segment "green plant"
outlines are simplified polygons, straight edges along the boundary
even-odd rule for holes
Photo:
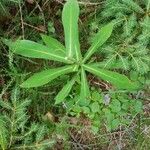
[[[47,124],[42,123],[38,123],[35,121],[31,121],[30,115],[28,113],[28,106],[30,105],[31,101],[28,99],[21,99],[20,91],[19,89],[15,87],[11,94],[11,97],[9,101],[8,101],[4,99],[0,99],[0,107],[1,111],[0,120],[0,149],[4,150],[9,149],[9,150],[24,149],[32,150],[36,149],[41,150],[52,147],[55,142],[55,141],[49,137],[49,129]],[[29,120],[30,117],[30,122]]]
[[[127,70],[134,70],[140,74],[147,74],[150,70],[149,65],[150,67],[149,50],[150,36],[149,32],[150,26],[150,1],[148,0],[136,0],[138,1],[130,0],[111,0],[113,1],[106,0],[103,7],[103,11],[99,12],[99,16],[104,19],[99,19],[108,22],[105,20],[116,20],[118,23],[116,27],[117,30],[114,34],[114,39],[113,39],[111,44],[106,45],[103,51],[103,52],[105,56],[105,64],[99,64],[102,65],[106,68],[119,68]],[[119,64],[121,65],[116,65]]]
[[[62,16],[62,20],[64,29],[65,37],[65,47],[59,42],[55,39],[46,35],[42,35],[43,42],[47,45],[43,45],[32,41],[26,40],[18,40],[15,42],[11,42],[6,40],[5,42],[10,48],[15,53],[24,56],[32,58],[39,58],[57,61],[65,63],[66,65],[62,67],[51,69],[45,70],[39,73],[34,74],[34,75],[21,84],[21,87],[26,88],[36,87],[41,86],[48,83],[53,80],[62,75],[71,73],[72,79],[67,82],[67,83],[57,95],[55,104],[62,102],[68,95],[76,81],[80,78],[80,98],[83,103],[90,98],[90,90],[86,76],[86,71],[91,73],[102,79],[107,81],[114,85],[115,88],[120,89],[125,89],[129,90],[136,89],[137,85],[133,82],[129,80],[126,76],[109,70],[97,68],[95,63],[90,64],[88,61],[91,56],[97,51],[99,47],[103,45],[111,35],[113,29],[114,23],[112,22],[108,24],[101,28],[101,29],[96,35],[91,46],[90,47],[83,57],[82,57],[80,49],[78,30],[78,26],[79,8],[77,0],[68,0],[64,6]]]
[[[68,98],[66,102],[65,102],[67,110],[67,114],[68,113],[73,116],[80,117],[82,113],[83,114],[90,119],[91,123],[91,128],[94,133],[97,133],[104,124],[102,123],[105,123],[107,130],[111,131],[116,129],[120,126],[123,128],[130,125],[132,122],[133,118],[134,118],[140,113],[142,113],[143,107],[143,105],[141,99],[137,98],[132,98],[126,93],[109,91],[107,92],[98,91],[94,89],[94,90],[91,91],[91,98],[88,104],[89,105],[82,105],[81,106],[79,102],[77,102],[78,96],[76,96],[73,98]]]

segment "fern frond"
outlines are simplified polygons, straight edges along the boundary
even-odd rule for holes
[[[134,57],[133,61],[132,59],[131,62],[132,68],[137,71],[141,74],[144,74],[150,71],[150,67],[148,66],[149,65],[144,62],[139,58]]]
[[[26,150],[44,150],[48,148],[53,148],[51,147],[55,144],[55,140],[44,140],[39,143],[35,143],[27,145],[22,145],[13,147],[12,150],[19,150],[17,149],[21,150],[25,149]]]
[[[140,24],[142,28],[142,32],[141,36],[140,34],[138,38],[139,42],[143,44],[144,45],[146,45],[150,43],[150,31],[149,33],[150,29],[150,17],[148,16],[146,16],[143,21],[140,22]]]
[[[44,137],[45,133],[49,132],[48,131],[46,126],[45,125],[41,125],[41,127],[40,125],[36,134],[36,142],[40,142]]]
[[[134,13],[130,15],[129,18],[126,18],[123,26],[123,36],[125,37],[129,37],[132,33],[133,32],[135,27],[136,27],[137,23],[136,19],[137,19]]]
[[[0,99],[0,105],[3,109],[4,108],[8,110],[12,110],[13,108],[10,103],[6,102],[8,101],[2,101],[4,100]]]
[[[129,7],[134,11],[140,13],[144,13],[143,9],[135,2],[132,0],[122,0],[124,4],[125,4]]]

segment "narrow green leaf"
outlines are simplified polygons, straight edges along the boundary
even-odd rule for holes
[[[42,71],[43,72],[36,73],[24,82],[21,85],[21,87],[25,88],[38,87],[48,83],[58,77],[64,74],[71,73],[71,72],[75,72],[76,70],[76,65],[68,65],[70,66],[66,66],[54,69],[50,69]]]
[[[79,60],[81,56],[79,41],[78,25],[79,11],[79,6],[77,0],[68,0],[64,6],[62,14],[62,20],[64,29],[65,37],[65,41],[67,57],[71,59],[72,58],[73,58],[75,54],[76,59]]]
[[[81,101],[86,101],[89,97],[90,99],[90,93],[89,86],[87,80],[86,74],[84,69],[82,67],[81,72],[81,92],[80,90]]]
[[[112,23],[110,23],[108,24],[101,28],[101,29],[95,36],[93,40],[93,43],[87,52],[86,52],[83,62],[87,61],[91,56],[98,48],[104,44],[111,35],[113,30],[114,24]]]
[[[119,74],[119,73],[103,69],[100,69],[96,67],[88,65],[84,65],[85,70],[86,70],[91,73],[99,77],[104,80],[105,80],[109,82],[115,86],[119,89],[136,89],[138,88],[137,85],[130,80],[124,75]]]
[[[40,58],[52,60],[58,61],[66,63],[70,63],[70,61],[69,61],[65,58],[65,54],[61,54],[63,53],[60,51],[55,51],[51,49],[50,48],[35,42],[28,40],[18,40],[15,42],[9,42],[8,46],[12,49],[14,53],[27,57],[34,58]]]
[[[57,40],[49,36],[42,34],[41,35],[42,39],[48,48],[49,47],[51,50],[56,51],[63,51],[61,52],[65,54],[65,47]]]
[[[65,98],[67,97],[71,90],[73,85],[74,85],[74,84],[76,80],[76,75],[73,79],[72,77],[72,81],[71,79],[62,89],[57,95],[55,98],[56,102],[55,100],[55,104],[58,104],[64,101]]]
[[[129,70],[129,64],[127,59],[123,59],[122,57],[122,60],[116,60],[118,61],[114,60],[116,61],[112,60],[112,61],[108,59],[108,60],[100,62],[92,63],[89,64],[95,66],[99,68],[110,69],[120,69]]]

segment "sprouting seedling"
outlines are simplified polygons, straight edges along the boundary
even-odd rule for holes
[[[8,45],[13,51],[15,53],[26,57],[35,58],[41,58],[61,62],[65,64],[63,67],[53,68],[55,69],[49,69],[36,73],[21,84],[21,87],[26,88],[38,87],[44,85],[57,78],[64,74],[75,73],[71,80],[66,83],[63,87],[61,91],[59,92],[55,98],[57,104],[65,100],[66,96],[67,97],[76,81],[78,76],[80,76],[81,89],[80,96],[82,101],[86,101],[90,96],[90,90],[86,76],[86,72],[89,72],[104,80],[108,81],[118,89],[135,89],[137,86],[124,75],[119,74],[119,73],[97,67],[95,62],[91,64],[87,62],[93,54],[97,51],[99,47],[103,45],[111,35],[113,29],[114,23],[110,23],[101,28],[99,32],[98,32],[93,40],[93,42],[88,50],[84,56],[82,56],[80,48],[78,28],[79,10],[79,6],[77,0],[68,0],[65,4],[63,9],[62,16],[62,20],[64,29],[65,37],[65,46],[55,39],[49,36],[45,35],[41,36],[45,44],[45,45],[40,44],[29,40],[18,40]]]

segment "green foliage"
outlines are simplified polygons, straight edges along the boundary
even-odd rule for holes
[[[60,42],[53,38],[49,36],[45,35],[41,34],[43,35],[41,35],[42,39],[46,45],[48,47],[50,47],[48,48],[52,50],[52,51],[56,50],[57,51],[63,51],[61,52],[65,53],[65,48]]]
[[[3,150],[5,150],[7,146],[7,145],[8,131],[6,126],[6,122],[3,116],[0,116],[0,145],[2,149]]]
[[[11,40],[3,40],[9,46],[10,52],[1,42],[0,55],[1,60],[0,67],[0,88],[2,91],[0,94],[0,149],[3,150],[34,150],[63,149],[108,149],[108,145],[113,149],[145,149],[149,149],[148,140],[149,133],[147,126],[149,125],[148,110],[150,83],[149,77],[150,73],[149,48],[150,0],[103,0],[100,2],[96,0],[89,2],[79,2],[81,9],[81,15],[79,24],[81,28],[78,30],[79,7],[76,0],[63,1],[64,5],[60,5],[56,2],[50,1],[35,1],[29,0],[25,1],[19,0],[0,0],[0,19],[1,23],[0,28],[1,35],[5,38],[11,38]],[[35,74],[22,83],[26,77],[37,70],[42,70]],[[119,144],[115,145],[111,135],[118,138],[114,141]],[[14,40],[18,37],[23,37],[23,41],[22,39]],[[64,6],[63,11],[61,16],[62,6]],[[62,32],[62,26],[64,29],[64,35]],[[139,87],[138,91],[133,90]],[[17,88],[20,84],[22,88]],[[94,134],[90,133],[92,129]],[[89,23],[91,22],[89,31]],[[46,35],[40,33],[48,33]],[[11,95],[12,88],[14,90]],[[90,144],[89,140],[93,141]],[[60,19],[62,15],[62,22]],[[79,32],[81,36],[79,39]],[[33,88],[41,86],[40,88]],[[19,56],[13,55],[18,54]]]
[[[4,42],[7,42],[12,50],[13,50],[14,53],[19,54],[23,56],[24,56],[32,58],[40,58],[52,60],[55,60],[68,63],[69,61],[66,60],[65,57],[64,53],[60,50],[57,47],[54,52],[53,47],[53,45],[50,50],[50,48],[45,46],[32,41],[26,40],[19,40],[15,42],[8,42],[7,40]]]
[[[149,32],[150,26],[150,20],[149,13],[150,9],[149,4],[150,6],[150,1],[148,0],[139,1],[127,0],[121,0],[123,1],[115,0],[111,0],[113,1],[106,0],[104,6],[101,17],[104,19],[111,20],[115,20],[119,23],[116,26],[116,31],[114,34],[114,38],[113,43],[106,45],[103,52],[105,54],[105,58],[104,59],[106,62],[103,66],[107,68],[113,68],[129,70],[134,70],[138,72],[140,74],[147,74],[150,70],[149,65],[150,67],[150,61],[149,57],[150,55],[149,50],[150,36]],[[119,66],[116,64],[120,64]]]
[[[124,75],[103,69],[101,69],[91,66],[85,64],[96,50],[105,43],[110,36],[113,30],[114,23],[110,23],[101,28],[99,32],[96,35],[91,46],[86,53],[83,59],[82,58],[79,44],[78,31],[78,26],[79,8],[77,0],[70,0],[72,1],[67,1],[63,8],[62,19],[65,35],[65,43],[66,47],[62,46],[58,41],[50,37],[41,35],[43,40],[47,46],[42,45],[32,41],[26,40],[19,40],[15,42],[10,42],[6,40],[5,42],[10,48],[15,53],[24,56],[32,58],[41,58],[58,61],[70,64],[70,66],[65,66],[61,68],[51,69],[43,71],[32,76],[28,80],[21,84],[22,87],[36,87],[44,85],[53,80],[61,75],[66,74],[72,72],[77,72],[77,74],[81,76],[81,100],[82,102],[88,99],[90,97],[88,83],[86,77],[85,70],[99,77],[104,80],[108,81],[114,85],[118,89],[126,89],[130,90],[138,87]],[[56,103],[64,101],[72,87],[75,81],[74,79],[65,85],[59,93],[59,94],[56,98]],[[69,11],[69,16],[67,15]],[[82,90],[83,87],[83,92]]]
[[[107,130],[111,131],[116,129],[120,126],[125,127],[129,126],[132,121],[132,120],[137,114],[142,113],[143,107],[143,105],[141,99],[133,99],[128,96],[128,94],[120,93],[109,92],[105,93],[94,90],[91,94],[91,98],[89,104],[90,105],[83,106],[79,104],[81,103],[76,103],[76,99],[78,99],[77,97],[73,99],[68,99],[66,103],[67,108],[69,109],[68,112],[69,113],[74,116],[74,115],[77,116],[83,113],[89,118],[91,119],[92,123],[92,124],[91,128],[94,133],[97,133],[102,126],[105,121]],[[73,102],[71,105],[71,101]]]
[[[77,60],[77,61],[81,58],[80,49],[78,34],[78,22],[79,12],[79,8],[78,4],[76,0],[70,0],[72,1],[68,1],[64,6],[63,12],[62,15],[62,20],[64,28],[65,38],[66,54],[67,57],[71,59],[72,59],[74,55],[75,55],[75,56]]]
[[[80,97],[80,103],[84,105],[87,103],[89,102],[87,102],[90,97],[90,92],[88,82],[86,76],[85,70],[82,68],[81,71],[81,82]]]
[[[85,69],[93,74],[94,74],[104,80],[108,81],[114,85],[119,89],[136,89],[136,87],[135,83],[132,83],[126,76],[122,75],[121,75],[118,73],[106,70],[100,69],[96,67],[93,66],[95,65],[89,66],[91,65],[85,65]]]
[[[32,87],[36,87],[41,86],[60,76],[64,74],[76,71],[76,66],[74,65],[69,65],[71,66],[66,66],[59,68],[55,69],[51,69],[43,71],[39,73],[34,74],[34,75],[27,80],[21,84],[21,87],[27,88]]]
[[[74,85],[74,84],[76,80],[76,76],[69,81],[68,82],[57,95],[55,99],[56,99],[55,105],[56,104],[57,104],[61,102],[67,97],[71,90],[73,85]]]
[[[98,48],[104,44],[111,35],[111,32],[112,34],[114,24],[112,23],[107,24],[106,26],[102,27],[102,29],[97,33],[93,39],[93,43],[85,55],[85,58],[83,60],[84,63],[88,58],[89,60],[89,58]]]
[[[46,138],[44,137],[48,136],[48,132],[49,130],[45,123],[45,125],[41,123],[32,122],[32,124],[29,124],[29,120],[28,122],[29,116],[27,111],[27,107],[30,105],[31,101],[27,99],[23,100],[20,99],[20,91],[17,87],[12,93],[10,101],[6,101],[2,99],[0,101],[0,107],[2,110],[2,114],[0,117],[0,145],[2,149],[3,150],[10,149],[8,150],[15,149],[28,149],[35,150],[33,149],[44,150],[50,147],[54,144],[54,140]]]

